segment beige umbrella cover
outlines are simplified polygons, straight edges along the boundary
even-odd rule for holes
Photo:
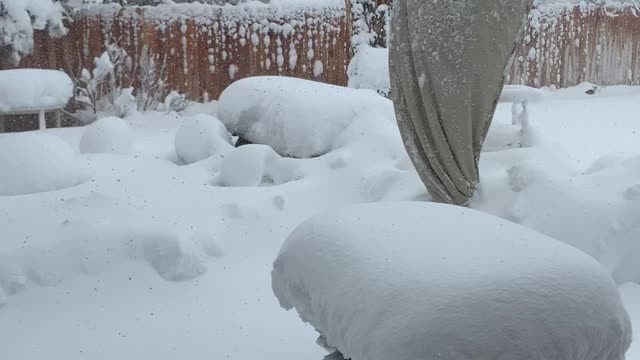
[[[391,91],[399,126],[406,149],[428,191],[436,201],[460,205],[466,205],[476,189],[479,181],[478,166],[481,147],[491,122],[511,58],[522,37],[525,21],[533,0],[395,0],[393,10],[390,40],[390,63]]]

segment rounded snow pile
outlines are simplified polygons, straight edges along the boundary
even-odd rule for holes
[[[631,339],[630,322],[613,281],[595,260],[569,246],[512,223],[470,209],[430,203],[407,203],[359,205],[340,210],[335,213],[316,217],[299,226],[288,238],[274,264],[272,275],[273,289],[284,309],[295,308],[303,320],[314,326],[321,334],[322,343],[353,360],[413,360],[420,359],[491,360],[502,359],[519,360],[542,359],[565,360],[623,360]]]
[[[251,142],[270,146],[280,155],[301,158],[306,158],[321,155],[331,150],[334,140],[350,123],[356,116],[365,112],[382,113],[389,119],[394,119],[393,107],[389,101],[368,90],[358,90],[306,80],[284,77],[270,77],[266,76],[242,79],[232,84],[222,93],[218,105],[218,115],[220,119],[230,131]]]
[[[76,154],[70,146],[57,137],[51,135],[39,133],[0,134],[0,195],[11,195],[26,194],[56,190],[77,185],[88,179],[89,171],[79,160]]]
[[[224,150],[231,148],[232,139],[230,134],[222,123],[216,117],[200,114],[195,116],[186,118],[184,122],[176,134],[175,141],[175,150],[178,156],[184,163],[189,164],[205,159]]]
[[[94,153],[117,154],[129,154],[132,149],[132,139],[128,124],[120,118],[111,116],[102,118],[87,126],[82,136],[79,147],[81,153]]]
[[[248,144],[232,150],[225,157],[222,161],[220,168],[220,179],[223,186],[238,187],[252,187],[264,185],[278,185],[295,179],[295,166],[288,161],[296,162],[296,159],[283,159],[269,147],[265,145],[255,144]]]

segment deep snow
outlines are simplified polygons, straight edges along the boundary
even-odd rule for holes
[[[348,359],[361,360],[465,359],[478,360],[543,358],[548,359],[578,360],[623,359],[631,339],[631,327],[613,279],[595,260],[574,248],[513,223],[470,209],[426,202],[397,202],[356,205],[318,216],[303,223],[287,238],[274,265],[272,279],[274,292],[285,309],[295,309],[302,319],[318,330],[324,344],[337,349]]]
[[[348,205],[367,202],[429,199],[406,155],[396,126],[388,110],[354,114],[344,129],[336,133],[325,156],[308,159],[287,159],[258,145],[236,149],[187,165],[176,154],[176,132],[189,117],[201,112],[216,117],[216,103],[190,108],[184,116],[173,113],[147,113],[126,118],[132,142],[130,154],[79,154],[79,145],[86,128],[48,129],[43,133],[61,139],[69,146],[55,145],[89,173],[79,181],[48,188],[48,193],[32,187],[18,195],[0,196],[0,331],[0,359],[151,358],[215,358],[279,360],[284,358],[321,359],[326,352],[314,344],[317,333],[294,315],[281,309],[271,290],[269,274],[282,242],[298,224],[313,215]],[[585,95],[587,86],[549,92],[540,103],[529,104],[528,111],[533,140],[524,148],[512,145],[520,139],[520,125],[512,125],[512,105],[500,103],[491,131],[496,147],[481,156],[482,185],[472,207],[524,225],[588,252],[616,276],[618,282],[639,282],[640,249],[635,243],[640,230],[635,221],[640,209],[636,194],[640,176],[636,160],[640,154],[640,124],[637,120],[638,87],[606,87],[592,95]],[[47,174],[54,161],[48,162],[32,134],[0,134],[0,146],[20,146],[19,154],[3,158],[0,182],[29,183],[34,177],[7,170],[25,164],[12,158],[25,157],[34,163],[29,171]],[[622,294],[633,321],[639,323],[635,285],[624,285]],[[260,166],[258,186],[234,187],[246,179],[240,172],[257,168],[255,162]],[[307,97],[297,101],[314,102],[308,109],[332,109],[327,97]],[[627,359],[638,360],[638,352],[632,346]],[[388,109],[387,100],[379,97],[381,109]],[[231,154],[244,162],[224,161]]]

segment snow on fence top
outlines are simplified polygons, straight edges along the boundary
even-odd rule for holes
[[[76,77],[82,68],[92,69],[94,60],[104,51],[104,44],[117,41],[130,55],[134,63],[139,65],[144,51],[166,66],[168,90],[176,90],[186,94],[189,99],[216,98],[233,81],[249,76],[268,75],[284,75],[343,85],[348,83],[347,66],[351,58],[351,30],[365,25],[360,19],[347,13],[344,0],[272,0],[269,5],[256,1],[230,5],[179,4],[135,7],[123,7],[114,4],[85,6],[75,9],[72,14],[73,22],[67,23],[69,34],[61,39],[52,39],[45,31],[36,31],[33,54],[24,58],[19,67],[59,68]],[[510,74],[510,83],[537,87],[551,85],[562,87],[575,85],[587,81],[604,85],[625,84],[640,84],[640,41],[640,19],[637,1],[576,2],[572,0],[540,0],[530,15],[523,44],[519,47]],[[390,2],[386,0],[358,0],[358,11],[375,11],[376,15],[365,19],[372,22],[366,26],[379,35],[373,40],[376,45],[385,45],[385,21]]]
[[[63,68],[75,77],[83,67],[92,70],[94,59],[104,51],[104,44],[116,42],[127,51],[134,63],[138,63],[146,50],[153,59],[165,64],[169,88],[186,94],[189,99],[217,98],[223,89],[236,79],[256,75],[283,75],[311,79],[342,85],[347,83],[346,68],[351,55],[349,41],[350,31],[346,19],[345,6],[343,0],[273,0],[269,5],[256,1],[235,5],[182,4],[122,7],[116,4],[84,6],[74,10],[72,22],[68,22],[69,34],[62,39],[53,40],[43,33],[36,34],[37,45],[31,56],[26,57],[20,66]]]
[[[53,70],[31,69],[15,69],[13,70],[4,70],[0,71],[0,113],[16,113],[63,108],[66,106],[73,94],[73,84],[68,75],[61,71]]]

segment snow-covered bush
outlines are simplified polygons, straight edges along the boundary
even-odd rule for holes
[[[94,60],[95,67],[91,72],[84,68],[76,82],[76,101],[86,109],[77,113],[78,118],[85,123],[90,122],[101,116],[112,116],[121,117],[125,115],[127,110],[131,108],[124,99],[131,101],[131,90],[127,90],[131,87],[133,66],[131,59],[125,50],[114,44],[107,44],[105,52]]]
[[[272,276],[273,289],[284,309],[295,308],[302,319],[314,326],[321,335],[320,343],[331,349],[336,349],[352,360],[402,360],[425,359],[491,360],[499,359],[622,360],[631,340],[631,326],[613,279],[594,259],[572,247],[510,222],[469,209],[425,202],[406,202],[357,205],[313,218],[302,224],[288,237],[275,261]]]
[[[270,145],[279,155],[300,158],[306,158],[325,154],[330,150],[336,138],[351,122],[358,114],[377,113],[388,119],[394,118],[392,105],[389,101],[382,99],[372,91],[353,89],[293,78],[263,76],[242,79],[229,86],[221,95],[218,105],[218,115],[220,119],[231,132],[252,143]]]
[[[173,111],[178,112],[184,111],[190,104],[185,95],[181,94],[176,91],[171,91],[165,98],[164,102],[162,107],[164,111],[169,112]]]
[[[138,64],[138,71],[140,83],[136,91],[136,97],[137,107],[139,111],[155,110],[161,102],[166,93],[167,84],[166,80],[167,76],[166,62],[166,58],[160,61],[158,54],[152,54],[146,44],[142,51]]]
[[[132,148],[132,138],[128,124],[121,119],[116,117],[106,117],[98,120],[86,127],[82,136],[79,147],[82,153],[96,153],[119,154],[127,154],[131,152]]]
[[[90,172],[79,160],[77,155],[69,145],[55,136],[40,133],[0,134],[0,195],[9,195],[28,194],[56,190],[77,185],[87,180]]]
[[[116,44],[107,44],[105,52],[94,61],[95,67],[91,72],[84,68],[76,82],[76,101],[85,109],[75,113],[82,123],[88,123],[102,116],[109,116],[124,117],[138,110],[142,111],[157,110],[162,107],[166,110],[180,110],[187,106],[183,96],[175,93],[167,98],[167,74],[165,62],[160,60],[158,55],[153,55],[146,45],[142,51],[139,60],[136,65],[125,50]],[[133,79],[139,79],[139,83],[134,84]]]
[[[175,138],[175,150],[177,155],[184,163],[189,164],[205,159],[215,154],[223,152],[232,148],[232,140],[231,136],[223,124],[217,118],[207,115],[202,114],[185,118],[184,122],[177,132]]]
[[[52,37],[57,37],[66,34],[67,30],[63,23],[64,13],[64,9],[58,1],[46,0],[0,0],[0,50],[4,49],[8,49],[13,63],[17,64],[23,55],[29,54],[32,50],[34,45],[33,34],[34,30],[41,30],[48,29],[49,33]]]

